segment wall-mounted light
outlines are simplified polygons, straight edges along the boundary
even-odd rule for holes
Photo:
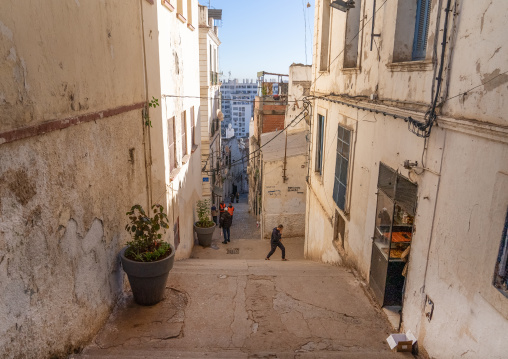
[[[352,0],[342,1],[344,0],[335,0],[329,5],[333,8],[337,9],[341,11],[346,12],[350,9],[355,7],[355,2]]]

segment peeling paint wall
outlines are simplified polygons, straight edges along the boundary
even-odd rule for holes
[[[0,144],[0,304],[0,357],[8,358],[62,357],[83,345],[92,338],[107,318],[122,288],[122,275],[116,255],[129,237],[125,231],[125,212],[134,203],[146,204],[146,190],[142,116],[139,108],[59,130]],[[142,49],[139,4],[114,1],[89,3],[69,1],[65,3],[50,0],[37,2],[1,2],[0,10],[0,133],[74,117],[144,102]]]
[[[441,94],[438,100],[438,118],[427,141],[408,132],[407,123],[381,112],[401,114],[422,121],[431,101],[440,58],[445,1],[432,0],[425,60],[407,62],[409,49],[407,31],[414,32],[414,23],[403,14],[408,11],[405,1],[378,2],[375,21],[373,45],[370,51],[372,0],[362,0],[363,11],[360,35],[358,68],[343,69],[343,55],[346,13],[332,9],[329,71],[319,71],[320,55],[314,51],[312,95],[341,95],[342,100],[372,109],[370,112],[318,99],[314,102],[311,129],[310,183],[308,187],[305,252],[310,259],[354,266],[367,281],[371,274],[372,239],[376,214],[376,198],[379,162],[385,163],[418,186],[417,209],[404,297],[402,330],[411,329],[418,337],[420,349],[426,350],[430,357],[463,358],[503,358],[506,354],[505,334],[508,330],[508,300],[491,284],[508,202],[508,133],[506,129],[507,89],[505,69],[507,54],[503,32],[508,3],[487,1],[474,2],[452,1],[454,8],[450,15]],[[351,131],[351,150],[348,175],[348,189],[345,211],[339,210],[332,198],[335,167],[338,124]],[[317,115],[325,116],[323,173],[314,172],[316,153]],[[316,1],[315,48],[320,48],[322,6],[327,1]],[[338,247],[334,232],[339,215],[346,221],[344,248]],[[430,321],[425,317],[424,302],[427,295],[434,303],[434,313]],[[404,168],[403,160],[418,161],[417,167],[411,170]]]
[[[284,183],[282,176],[283,176],[284,160],[272,161],[263,162],[262,175],[262,203],[264,204],[261,218],[263,238],[271,238],[272,230],[280,224],[284,225],[284,237],[296,237],[305,235],[305,210],[306,188],[305,177],[307,172],[305,155],[287,157],[286,172],[287,179]]]

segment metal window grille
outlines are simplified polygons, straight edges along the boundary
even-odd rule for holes
[[[323,150],[324,129],[324,125],[325,117],[321,115],[318,115],[318,122],[317,137],[316,158],[316,162],[315,171],[320,173],[320,176],[322,173]]]
[[[338,128],[337,140],[336,161],[335,174],[334,181],[333,198],[338,207],[342,210],[345,210],[348,171],[350,148],[351,131],[339,125]]]
[[[427,37],[429,24],[430,10],[430,0],[417,0],[417,6],[415,28],[415,32],[414,36],[412,58],[414,60],[420,60],[425,59],[426,53]]]

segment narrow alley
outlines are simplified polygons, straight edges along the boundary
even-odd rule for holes
[[[365,283],[361,282],[346,268],[303,260],[303,238],[283,239],[290,261],[281,262],[279,249],[268,262],[263,259],[269,249],[269,240],[261,240],[256,222],[247,212],[247,205],[243,196],[236,206],[231,236],[232,243],[223,245],[217,228],[212,246],[218,249],[195,246],[191,259],[176,262],[169,276],[164,300],[155,306],[145,307],[135,304],[129,291],[117,307],[108,322],[91,344],[79,355],[72,355],[71,359],[104,358],[304,358],[389,358],[406,357],[401,353],[391,353],[385,340],[390,333],[389,325],[381,312],[369,300],[365,292]]]

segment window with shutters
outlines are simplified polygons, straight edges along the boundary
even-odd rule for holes
[[[350,151],[350,145],[351,131],[339,125],[338,127],[336,157],[336,163],[334,180],[333,199],[339,208],[344,211],[345,209],[348,174],[348,170]]]
[[[426,58],[426,52],[430,15],[431,0],[398,0],[397,4],[396,25],[394,38],[393,63],[423,60]]]
[[[182,159],[188,153],[187,150],[187,135],[186,130],[187,124],[186,115],[186,111],[182,111],[181,122],[181,142],[182,148],[181,146]]]
[[[330,0],[325,0],[322,2],[321,17],[320,56],[319,69],[321,71],[328,71],[329,63],[329,49],[330,27]]]
[[[324,135],[325,117],[322,115],[318,115],[317,128],[316,154],[316,156],[315,171],[322,175],[323,163],[323,155],[324,139]]]
[[[354,68],[358,67],[359,39],[361,36],[360,32],[361,10],[361,1],[357,1],[355,7],[349,10],[346,15],[345,43],[344,52],[344,61],[343,68]]]
[[[414,60],[421,60],[425,59],[426,53],[427,38],[429,25],[430,5],[430,0],[418,0],[417,5],[415,27],[412,58]]]
[[[176,154],[175,147],[175,117],[173,117],[167,120],[168,134],[168,139],[169,169],[171,173],[177,166]]]
[[[192,147],[196,146],[195,133],[195,121],[194,110],[194,106],[192,106],[190,110],[191,131],[191,143]]]

